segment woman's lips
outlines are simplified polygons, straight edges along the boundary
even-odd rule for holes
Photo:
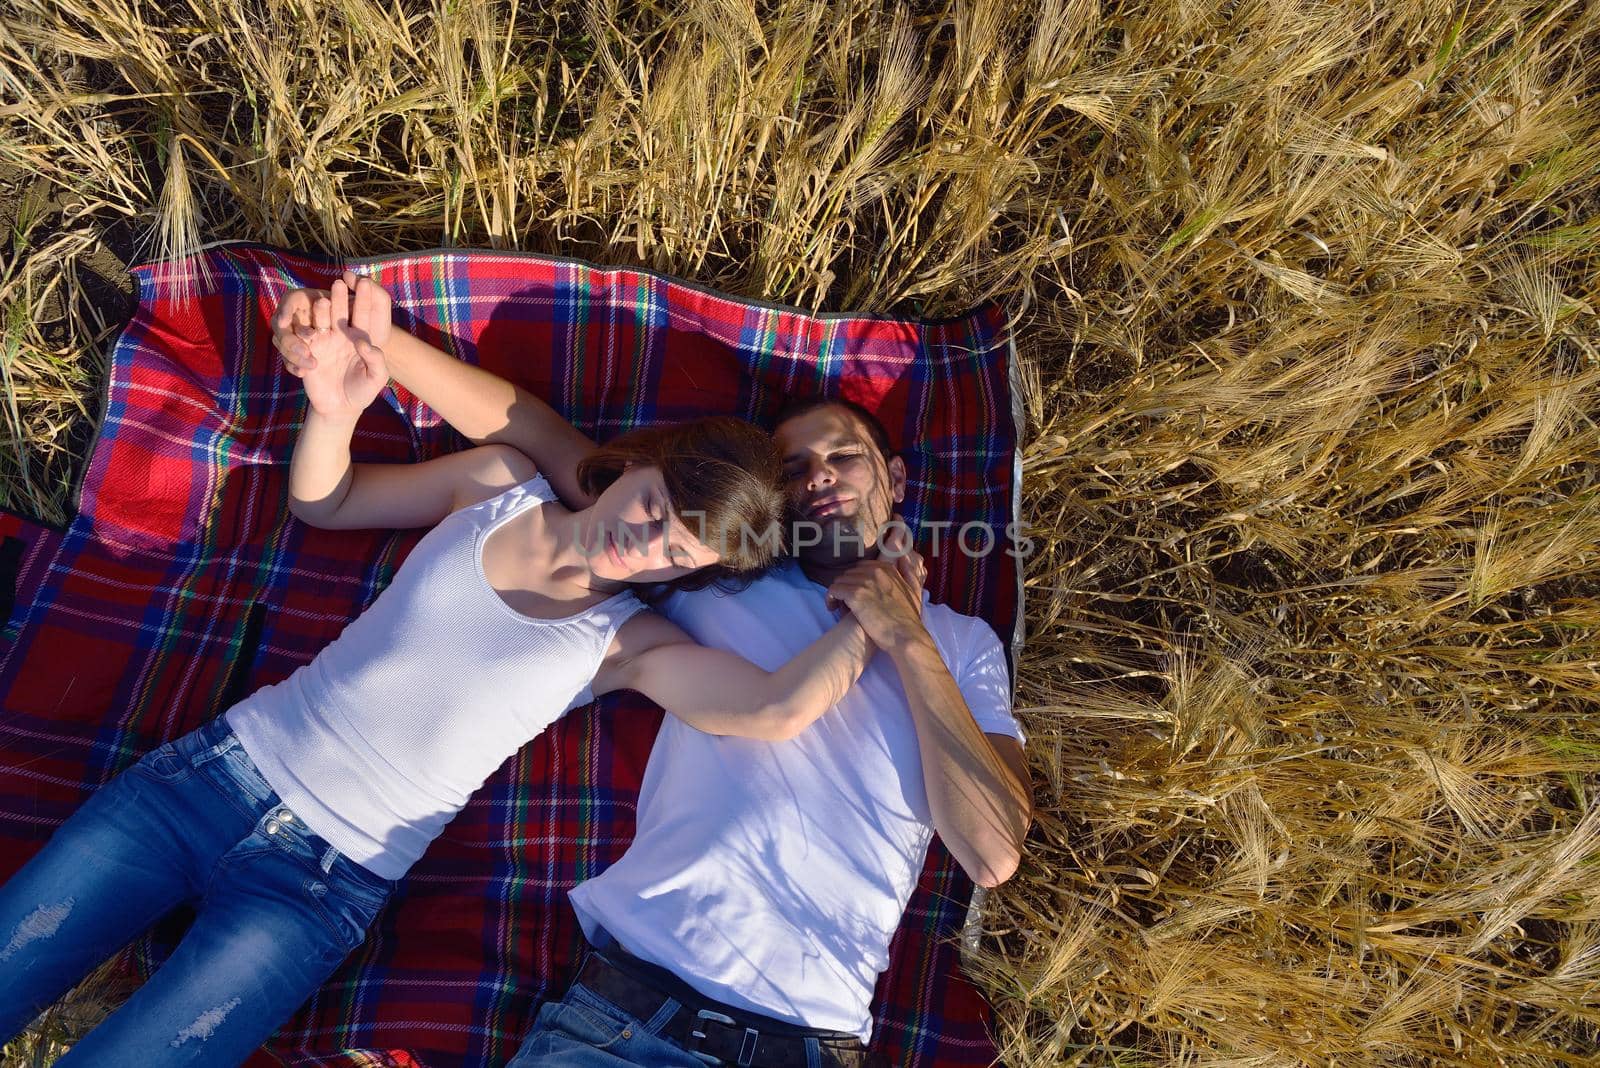
[[[605,536],[606,540],[606,551],[611,560],[622,570],[626,570],[626,566],[615,545],[614,541],[610,532],[607,532]]]

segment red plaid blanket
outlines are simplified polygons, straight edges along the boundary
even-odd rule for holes
[[[285,508],[287,465],[305,407],[299,381],[283,373],[270,345],[269,314],[286,288],[329,284],[337,265],[257,246],[224,244],[182,263],[138,266],[139,308],[114,350],[105,414],[81,490],[80,511],[65,534],[10,518],[0,525],[0,593],[14,602],[0,641],[0,876],[8,876],[93,789],[152,747],[201,723],[253,689],[282,679],[332,639],[388,582],[418,533],[317,531],[291,518]],[[717,412],[766,419],[791,396],[844,395],[879,411],[909,464],[908,521],[979,521],[1001,531],[1012,518],[1014,436],[1003,311],[993,304],[946,322],[821,315],[724,296],[674,279],[538,255],[443,251],[359,263],[394,293],[398,322],[453,354],[519,381],[600,440],[632,427]],[[660,712],[623,708],[630,695],[573,713],[502,766],[412,872],[366,942],[263,1051],[291,1065],[500,1065],[514,1053],[540,1002],[563,991],[583,945],[566,891],[619,857],[633,833],[637,792]],[[876,1001],[875,1045],[900,1065],[987,1065],[993,1058],[983,1001],[959,974],[956,936],[972,887],[937,841],[895,943]],[[1014,559],[1000,551],[979,559],[948,551],[930,560],[932,596],[990,621],[1007,640],[1018,601]],[[425,460],[463,442],[413,397],[394,389],[362,419],[354,444],[358,460]],[[148,969],[164,952],[161,933],[135,947],[133,966]]]

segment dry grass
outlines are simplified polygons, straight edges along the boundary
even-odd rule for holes
[[[221,236],[364,254],[453,244],[542,250],[664,270],[728,289],[811,306],[945,314],[992,294],[1016,298],[1028,383],[1025,508],[1044,549],[1028,566],[1030,644],[1019,679],[1041,804],[1031,855],[1020,875],[988,900],[982,979],[993,997],[1008,1065],[1592,1065],[1600,1040],[1600,505],[1600,195],[1599,10],[1591,3],[1082,2],[919,4],[907,13],[861,0],[695,0],[659,5],[191,0],[167,13],[125,0],[13,0],[0,19],[0,164],[38,176],[48,196],[0,269],[7,393],[3,491],[10,504],[61,516],[104,337],[82,266],[105,243],[176,253]]]
[[[67,1052],[74,1041],[95,1025],[132,993],[129,978],[118,969],[118,961],[109,961],[84,979],[77,987],[39,1017],[28,1031],[0,1050],[0,1063],[7,1068],[46,1068]]]

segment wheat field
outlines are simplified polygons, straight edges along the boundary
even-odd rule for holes
[[[529,249],[663,271],[730,291],[820,309],[947,315],[994,296],[1011,304],[1025,387],[1024,512],[1040,550],[1026,565],[1028,645],[1019,667],[1018,710],[1029,733],[1038,818],[1021,872],[986,899],[976,977],[993,1002],[1003,1062],[1011,1066],[1592,1065],[1600,1062],[1600,161],[1600,4],[1580,2],[932,0],[685,0],[541,5],[509,0],[182,0],[7,0],[0,17],[0,325],[4,362],[0,504],[62,520],[93,424],[105,345],[129,309],[119,264],[235,237],[352,256],[449,246]],[[46,1064],[105,995],[89,983],[76,1002],[7,1049],[8,1064]]]

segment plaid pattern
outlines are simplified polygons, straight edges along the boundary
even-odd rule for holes
[[[253,689],[282,679],[330,641],[386,584],[420,532],[323,532],[291,519],[285,508],[288,462],[305,407],[299,383],[279,368],[267,320],[282,292],[300,285],[327,286],[339,265],[254,245],[216,245],[188,261],[135,268],[141,303],[114,351],[108,408],[81,491],[81,511],[19,602],[0,644],[0,877],[19,866],[88,793],[148,749],[201,723]],[[815,315],[726,296],[657,275],[529,254],[441,251],[362,263],[393,293],[399,323],[447,351],[522,383],[601,441],[631,427],[722,412],[765,421],[788,399],[823,393],[848,397],[879,411],[909,464],[908,521],[978,521],[1002,533],[1010,519],[1014,444],[1003,311],[993,304],[944,322]],[[496,773],[409,876],[363,946],[265,1048],[277,1060],[296,1065],[500,1065],[514,1053],[540,1001],[565,989],[583,944],[565,892],[621,855],[633,832],[637,791],[661,713],[629,694],[570,714]],[[987,1065],[993,1058],[984,1003],[960,975],[954,943],[972,887],[936,842],[876,997],[876,1046],[899,1065]],[[414,398],[395,388],[361,420],[353,446],[357,460],[422,460],[461,447],[460,438]],[[933,598],[990,620],[1007,641],[1016,609],[1015,560],[1001,551],[978,560],[947,550],[929,561]],[[162,952],[160,934],[135,948],[136,965],[147,968]]]
[[[13,641],[20,630],[17,607],[30,604],[59,545],[63,534],[61,530],[10,512],[0,511],[0,642]]]

